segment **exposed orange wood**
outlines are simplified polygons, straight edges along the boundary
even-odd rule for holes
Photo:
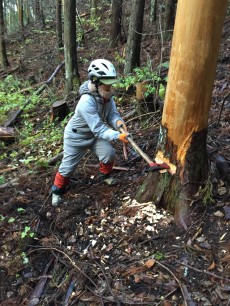
[[[169,169],[162,170],[159,172],[163,173],[168,171],[171,174],[175,174],[176,172],[176,166],[170,162],[169,158],[166,158],[163,153],[162,151],[158,151],[155,158],[154,159],[156,162],[162,164],[160,163],[165,163],[171,168]]]

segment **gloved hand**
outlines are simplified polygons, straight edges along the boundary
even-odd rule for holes
[[[122,120],[118,120],[116,123],[116,125],[119,131],[119,128],[123,127],[121,128],[123,128],[125,132],[127,132],[127,128],[125,124]]]
[[[120,135],[119,133],[118,139],[125,143],[129,143],[128,142],[127,136],[128,137],[131,135],[129,133],[121,133]]]

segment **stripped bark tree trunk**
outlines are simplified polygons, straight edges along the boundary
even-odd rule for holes
[[[195,0],[191,1],[187,0],[179,0],[177,9],[175,26],[174,30],[169,71],[169,77],[157,150],[156,160],[159,158],[172,163],[177,166],[175,175],[167,173],[161,174],[159,173],[149,174],[138,192],[137,197],[139,201],[153,200],[173,213],[178,224],[180,224],[185,228],[188,223],[190,203],[199,189],[206,181],[208,177],[208,162],[206,144],[208,122],[208,118],[212,94],[217,58],[224,18],[227,7],[227,0],[223,0],[220,5],[219,0]]]

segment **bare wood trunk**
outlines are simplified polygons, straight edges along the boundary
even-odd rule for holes
[[[137,196],[139,200],[153,199],[174,213],[177,222],[185,228],[189,217],[189,205],[198,189],[207,180],[208,174],[208,164],[206,144],[208,120],[217,59],[220,42],[222,28],[227,7],[227,0],[223,1],[220,5],[218,0],[207,1],[205,0],[199,0],[187,1],[179,0],[177,10],[176,20],[173,39],[169,72],[169,79],[167,89],[156,158],[159,157],[164,160],[168,160],[177,166],[176,174],[172,177],[169,173],[161,174],[150,174],[141,188]]]

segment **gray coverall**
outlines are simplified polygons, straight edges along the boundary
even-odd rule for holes
[[[122,119],[118,112],[113,97],[108,102],[104,102],[102,98],[95,92],[90,92],[88,86],[90,81],[86,81],[80,88],[79,92],[81,97],[76,107],[75,112],[65,128],[64,135],[64,155],[58,172],[64,177],[68,177],[72,175],[81,159],[88,149],[95,153],[101,163],[110,163],[114,161],[115,155],[115,151],[109,141],[117,140],[120,133],[114,130],[116,128],[116,122]]]

